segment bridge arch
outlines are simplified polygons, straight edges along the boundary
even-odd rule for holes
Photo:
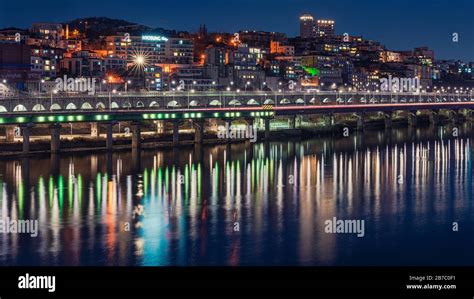
[[[238,100],[231,100],[228,104],[228,105],[239,106],[241,105],[241,102]]]
[[[100,102],[99,101],[96,105],[96,109],[105,109],[106,107],[104,103]]]
[[[24,105],[20,104],[16,106],[15,106],[13,110],[15,112],[27,111],[27,109]]]
[[[159,107],[159,106],[158,102],[154,101],[153,100],[150,104],[150,107]]]
[[[112,102],[111,105],[111,109],[119,109],[120,108],[118,104],[116,102]]]
[[[138,108],[140,108],[144,107],[144,103],[140,101],[139,100],[136,104],[137,109]]]
[[[297,104],[305,104],[305,103],[304,99],[300,98],[299,98],[294,102]]]
[[[290,101],[288,99],[284,98],[279,102],[279,103],[283,105],[288,104],[290,104]]]
[[[77,108],[75,104],[74,103],[70,103],[66,106],[66,110],[76,110]]]
[[[324,103],[331,102],[330,98],[324,98],[322,102]]]
[[[180,107],[179,103],[175,100],[168,102],[167,107],[173,108],[176,107]]]
[[[195,100],[191,100],[193,101],[190,101],[189,105],[193,107],[199,106],[200,105],[199,101]]]
[[[274,105],[275,104],[274,100],[270,99],[266,99],[264,102],[264,105]]]
[[[33,106],[32,111],[44,111],[47,109],[41,104],[37,104]]]
[[[250,99],[247,103],[247,105],[259,105],[259,103],[254,99]]]
[[[314,97],[312,97],[309,102],[312,104],[315,104],[316,102],[316,98]]]
[[[82,104],[81,107],[82,110],[86,110],[93,109],[92,105],[90,103],[86,102]]]
[[[50,108],[52,110],[61,110],[61,106],[58,104],[57,103],[53,104]]]
[[[0,105],[0,112],[7,112],[7,111],[6,107]]]
[[[223,104],[219,101],[217,100],[213,100],[208,104],[211,106],[220,106]]]
[[[122,107],[124,108],[128,108],[127,109],[132,107],[131,103],[129,102],[125,102]]]

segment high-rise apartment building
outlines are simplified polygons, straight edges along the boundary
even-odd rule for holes
[[[315,24],[315,31],[317,36],[330,36],[334,35],[335,29],[334,31],[335,23],[333,20],[317,20]]]
[[[314,36],[314,17],[308,14],[303,14],[305,15],[300,16],[300,36],[304,38],[309,38]]]
[[[307,14],[303,14],[305,15],[300,16],[300,36],[303,38],[310,38],[315,37],[330,36],[334,35],[335,31],[335,21],[331,20],[314,20],[313,16]]]

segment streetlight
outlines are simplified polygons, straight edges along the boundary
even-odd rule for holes
[[[193,93],[196,91],[193,89],[189,90],[191,91],[188,90],[187,105],[189,110],[190,106],[190,92]]]
[[[143,87],[146,88],[145,77],[145,66],[147,63],[145,56],[139,54],[134,57],[134,63],[138,69],[142,70],[143,71],[142,76],[143,74]]]
[[[109,112],[111,109],[111,93],[109,90]],[[112,92],[114,94],[118,91],[115,89],[113,89]]]
[[[42,88],[41,87],[43,86],[41,85],[45,83],[45,80],[43,79],[41,79],[39,84],[39,88],[38,92],[40,93]]]
[[[125,83],[125,92],[129,91],[128,90],[128,85],[131,84],[131,80],[127,80]]]

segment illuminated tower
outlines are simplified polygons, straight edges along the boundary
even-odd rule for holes
[[[314,29],[315,25],[313,16],[312,16],[308,14],[302,14],[304,15],[300,16],[300,36],[304,38],[308,38],[313,36]]]

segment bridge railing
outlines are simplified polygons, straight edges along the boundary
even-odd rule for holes
[[[304,97],[311,96],[333,96],[337,95],[342,96],[347,96],[347,95],[371,97],[388,96],[392,97],[415,96],[430,96],[435,97],[446,96],[450,97],[465,96],[474,97],[473,92],[453,93],[443,93],[425,92],[421,93],[405,92],[349,92],[327,91],[284,91],[280,92],[276,91],[200,91],[196,92],[190,91],[155,91],[139,92],[131,91],[129,92],[97,92],[93,94],[65,92],[54,93],[50,92],[38,94],[17,93],[17,94],[0,98],[0,100],[19,99],[37,99],[64,98],[82,98],[125,98],[171,97],[181,96],[198,97],[223,97],[230,96],[234,97],[269,96],[300,96]]]

